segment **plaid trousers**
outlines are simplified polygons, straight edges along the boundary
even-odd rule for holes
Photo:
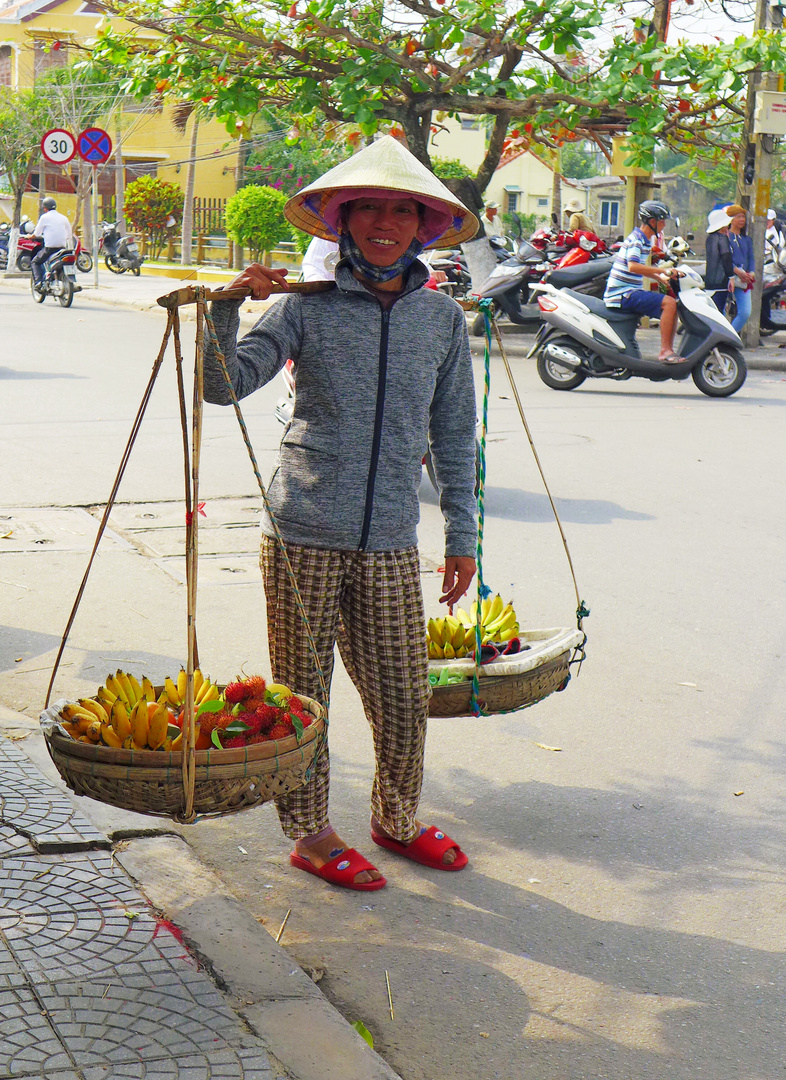
[[[373,552],[328,550],[287,544],[287,550],[317,648],[329,693],[336,642],[348,673],[359,692],[372,733],[376,765],[371,797],[371,812],[386,832],[407,844],[417,835],[416,813],[421,791],[429,697],[427,642],[418,549]],[[312,656],[279,545],[274,538],[263,536],[260,557],[267,603],[268,638],[273,678],[329,706],[322,698]],[[283,830],[292,840],[315,834],[328,826],[329,754],[325,744],[307,784],[276,801]]]

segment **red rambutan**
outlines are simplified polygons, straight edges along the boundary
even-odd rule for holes
[[[206,711],[199,714],[199,722],[202,732],[208,735],[215,729],[223,730],[231,724],[235,718],[231,713],[225,711],[214,713]]]
[[[227,703],[234,705],[245,701],[249,694],[246,682],[234,682],[228,684],[224,692],[224,698]]]
[[[246,745],[246,738],[242,735],[237,735],[223,741],[223,748],[237,748]]]
[[[293,729],[291,725],[281,720],[274,723],[267,733],[269,740],[275,740],[287,738],[293,734]]]

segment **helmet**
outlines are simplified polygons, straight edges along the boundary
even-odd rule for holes
[[[645,223],[653,219],[658,220],[665,220],[671,217],[670,212],[667,206],[661,202],[653,200],[648,200],[641,203],[638,208],[638,218]]]
[[[42,200],[42,208],[46,210],[52,210],[56,209],[56,202],[54,198],[50,197],[47,197]]]

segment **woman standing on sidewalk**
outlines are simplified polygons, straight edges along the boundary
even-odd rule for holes
[[[467,590],[475,573],[475,399],[465,313],[449,297],[422,287],[429,275],[416,257],[425,246],[456,246],[477,233],[477,219],[395,139],[384,137],[292,197],[283,211],[292,224],[315,236],[339,241],[336,289],[312,295],[292,294],[277,301],[238,344],[238,301],[215,301],[211,312],[237,397],[244,397],[272,379],[290,357],[295,361],[296,400],[267,492],[296,577],[329,688],[336,641],[371,726],[376,762],[371,799],[371,836],[376,844],[435,869],[460,870],[468,860],[455,841],[418,820],[429,695],[425,625],[416,534],[422,456],[431,447],[445,522],[445,566],[441,602],[453,605]],[[291,864],[331,883],[365,891],[383,887],[385,878],[337,834],[328,817],[329,761],[325,745],[307,784],[276,802],[282,826],[295,843]],[[303,626],[270,521],[264,519],[261,556],[268,612],[268,639],[274,678],[318,699],[321,695]],[[264,300],[286,272],[253,264],[231,283]],[[220,405],[231,401],[219,365],[208,349],[205,362],[205,398]]]
[[[733,327],[739,334],[751,315],[752,290],[755,279],[755,263],[752,239],[746,233],[747,215],[742,205],[734,204],[725,208],[730,217],[729,232],[728,236],[734,271],[737,281],[732,277],[729,284],[729,289],[733,294],[736,305],[736,313],[732,321]]]

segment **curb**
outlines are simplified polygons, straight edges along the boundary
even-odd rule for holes
[[[50,758],[37,721],[0,705],[0,732],[13,740],[52,785],[64,794],[95,828],[111,839],[116,860],[149,902],[181,931],[188,946],[211,975],[232,1008],[265,1045],[271,1055],[292,1080],[402,1080],[325,997],[314,982],[258,922],[212,870],[200,863],[177,825],[166,819],[131,813],[74,794],[64,784]]]

